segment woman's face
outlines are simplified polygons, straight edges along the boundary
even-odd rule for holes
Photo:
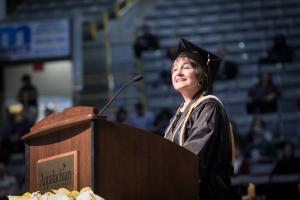
[[[198,91],[199,87],[199,79],[200,71],[193,67],[190,59],[186,57],[179,57],[174,61],[172,69],[172,81],[174,89],[181,93],[189,93],[194,94]]]

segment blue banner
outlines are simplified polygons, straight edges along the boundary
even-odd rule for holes
[[[70,23],[68,19],[55,19],[51,20],[45,20],[30,22],[14,23],[4,24],[0,24],[0,60],[5,61],[15,61],[29,59],[43,59],[69,56],[71,51],[70,48]]]

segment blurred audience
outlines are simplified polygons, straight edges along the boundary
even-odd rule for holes
[[[152,33],[150,28],[148,25],[144,24],[142,27],[141,35],[140,33],[135,39],[134,45],[133,46],[134,50],[135,58],[141,58],[143,51],[160,49],[159,48],[159,41],[158,36]]]
[[[273,42],[272,47],[268,50],[268,54],[267,57],[263,58],[262,57],[259,61],[260,64],[268,63],[289,62],[293,61],[294,56],[294,52],[292,48],[288,45],[286,41],[286,37],[282,34],[278,34],[273,37]]]
[[[38,93],[36,87],[32,84],[30,75],[26,74],[21,77],[22,85],[20,89],[18,91],[17,98],[20,103],[25,107],[23,108],[32,107],[37,107],[38,105]]]
[[[287,142],[284,146],[283,148],[281,157],[277,162],[273,170],[272,174],[300,174],[300,158],[295,155],[295,147],[292,142]]]
[[[249,132],[247,136],[248,145],[246,153],[246,156],[249,161],[249,162],[254,163],[269,162],[273,161],[274,157],[274,153],[275,153],[271,143],[272,137],[272,133],[268,130],[267,130],[265,122],[261,118],[256,116],[255,118],[254,116]]]
[[[8,122],[7,126],[5,130],[5,134],[3,139],[5,140],[5,145],[7,145],[8,151],[11,153],[23,153],[24,151],[24,145],[21,139],[22,136],[30,131],[30,129],[34,124],[34,122],[28,114],[27,110],[23,109],[19,110],[15,108],[9,108],[7,111]]]
[[[143,130],[151,131],[152,129],[153,122],[154,120],[154,116],[152,112],[146,110],[144,106],[141,102],[138,102],[135,106],[135,113],[129,117],[128,123],[132,126],[138,128],[145,129]]]
[[[128,118],[128,114],[127,110],[123,107],[121,107],[117,110],[116,114],[115,121],[119,123],[127,123]]]
[[[2,163],[0,163],[0,198],[7,196],[7,195],[16,194],[18,193],[18,184],[17,180],[14,176],[7,172],[7,170],[4,164]]]
[[[249,170],[250,166],[248,161],[246,160],[245,155],[244,149],[242,149],[240,145],[237,144],[235,150],[234,170],[234,176],[245,175],[249,174]]]
[[[224,48],[220,48],[222,49],[219,49],[217,54],[221,59],[221,60],[217,74],[217,76],[216,78],[220,80],[230,80],[235,78],[238,72],[238,65],[232,61],[228,60],[227,53],[226,49]]]
[[[30,75],[26,74],[21,77],[22,84],[19,90],[18,89],[17,98],[18,102],[19,102],[23,105],[23,109],[28,113],[33,121],[36,121],[38,114],[38,92],[35,86],[32,84]]]
[[[273,132],[267,129],[267,125],[265,121],[260,117],[258,116],[254,116],[251,124],[250,129],[247,136],[247,141],[253,141],[253,133],[262,133],[262,134],[264,138],[267,142],[272,142],[273,140]]]
[[[247,105],[246,104],[247,112],[251,114],[256,113],[265,113],[276,112],[277,110],[277,101],[280,95],[280,93],[276,85],[273,83],[271,74],[267,72],[264,72],[260,75],[259,82],[252,87],[248,90]]]

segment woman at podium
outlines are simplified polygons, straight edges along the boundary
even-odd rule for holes
[[[233,156],[233,137],[229,121],[221,101],[215,96],[210,94],[212,89],[212,83],[220,62],[218,57],[202,49],[196,45],[184,39],[181,39],[177,48],[176,57],[172,66],[172,82],[174,89],[180,93],[183,98],[183,102],[179,107],[175,115],[171,120],[169,125],[165,132],[165,138],[187,149],[197,155],[199,159],[199,174],[200,200],[224,200],[228,198],[229,188],[231,184],[230,178],[233,173],[233,168],[231,164]]]

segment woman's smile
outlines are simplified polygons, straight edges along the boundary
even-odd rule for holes
[[[179,77],[181,78],[176,78],[176,80],[174,81],[179,82],[183,82],[187,79],[185,78]]]

